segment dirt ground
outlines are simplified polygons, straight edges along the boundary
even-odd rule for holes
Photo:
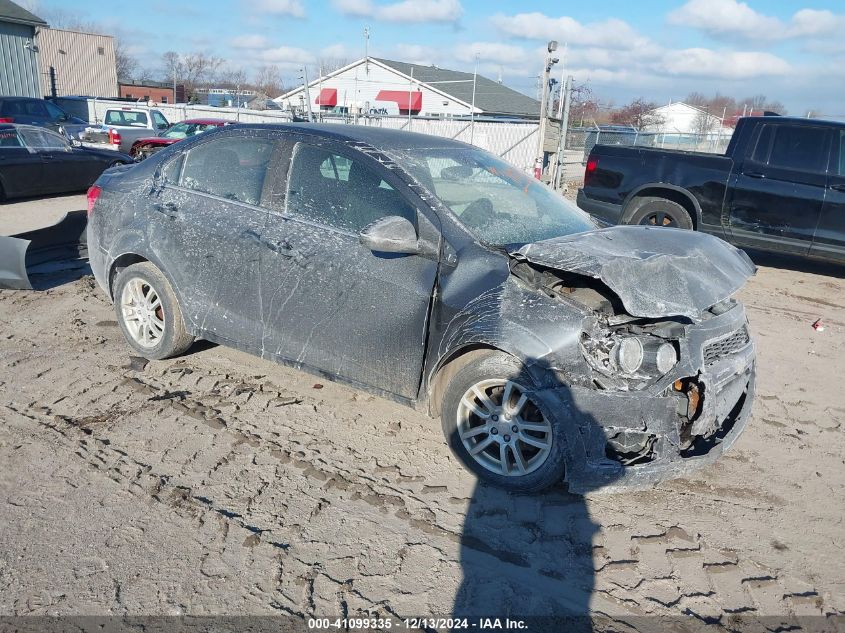
[[[626,622],[644,615],[693,615],[726,625],[758,617],[845,614],[845,441],[842,434],[845,417],[845,269],[763,260],[757,276],[742,291],[759,353],[758,393],[750,426],[731,452],[711,467],[648,490],[574,497],[562,489],[538,496],[508,495],[476,484],[448,452],[437,421],[393,403],[222,347],[199,343],[183,358],[147,363],[128,354],[109,303],[85,268],[37,276],[38,291],[0,291],[0,614],[280,614],[424,616],[595,613]],[[819,318],[825,330],[810,327]]]

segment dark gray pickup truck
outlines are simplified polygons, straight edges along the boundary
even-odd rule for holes
[[[739,246],[841,262],[845,262],[845,124],[818,120],[767,116],[740,119],[725,155],[645,148],[597,145],[588,156],[584,186],[578,193],[577,205],[605,223],[669,226],[699,230],[713,234]]]

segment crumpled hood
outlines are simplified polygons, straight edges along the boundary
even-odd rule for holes
[[[757,269],[744,252],[713,236],[688,230],[637,226],[615,226],[609,228],[527,244],[511,255],[548,268],[589,276],[600,280],[617,294],[628,312],[634,316],[648,318],[683,315],[697,320],[704,310],[734,294]]]

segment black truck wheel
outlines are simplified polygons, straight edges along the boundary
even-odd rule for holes
[[[679,204],[668,199],[657,197],[644,197],[635,202],[636,207],[625,222],[626,224],[665,227],[687,229],[694,229],[692,219],[686,209]]]

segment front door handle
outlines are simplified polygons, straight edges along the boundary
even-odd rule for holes
[[[172,202],[167,202],[165,203],[158,203],[153,206],[153,209],[157,212],[171,219],[176,219],[179,217],[178,212],[178,207]]]
[[[830,185],[829,189],[835,190],[841,192],[845,192],[845,183],[841,184]]]
[[[766,177],[765,173],[759,172],[745,172],[744,175],[748,176],[748,177],[760,179],[765,179]]]

